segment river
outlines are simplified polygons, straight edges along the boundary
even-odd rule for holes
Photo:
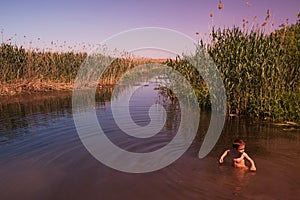
[[[8,98],[9,103],[1,102],[0,107],[0,199],[4,200],[19,199],[25,200],[70,199],[74,200],[85,199],[156,199],[172,199],[176,200],[199,199],[298,199],[300,195],[300,130],[282,126],[275,126],[271,124],[254,122],[246,118],[234,118],[226,120],[221,136],[211,152],[203,159],[198,159],[198,152],[210,122],[210,112],[201,111],[201,117],[197,136],[188,150],[177,160],[171,164],[157,171],[146,173],[125,173],[104,165],[92,156],[83,145],[77,133],[72,116],[72,92],[47,92]],[[174,136],[180,122],[180,112],[178,107],[170,102],[164,102],[167,108],[168,118],[162,133],[152,138],[144,139],[125,138],[112,119],[110,96],[111,89],[102,88],[97,96],[97,102],[95,107],[98,119],[101,123],[106,134],[114,143],[125,150],[139,153],[157,150],[167,144]],[[257,172],[253,172],[233,168],[227,159],[223,165],[218,165],[218,159],[225,149],[231,148],[231,142],[236,138],[240,138],[246,141],[246,152],[255,160]],[[145,85],[136,94],[131,102],[131,116],[136,123],[142,126],[149,123],[149,116],[147,112],[149,102],[157,101],[164,101],[153,87]]]

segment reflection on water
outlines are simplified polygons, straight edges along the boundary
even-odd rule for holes
[[[144,174],[131,174],[119,172],[103,165],[93,158],[83,146],[78,137],[71,114],[71,93],[64,93],[40,94],[23,96],[8,103],[0,102],[0,112],[0,199],[164,199],[297,199],[300,195],[300,174],[299,170],[300,162],[300,130],[286,131],[281,128],[266,124],[254,123],[247,119],[228,119],[217,144],[209,155],[203,159],[198,159],[198,152],[210,121],[210,114],[202,111],[197,137],[192,145],[184,155],[174,163],[167,167],[155,172]],[[153,138],[143,139],[137,139],[122,135],[113,120],[109,102],[112,88],[107,89],[101,88],[96,96],[97,101],[96,108],[99,123],[103,124],[108,137],[120,147],[129,151],[140,152],[148,152],[162,147],[170,141],[176,132],[180,118],[180,109],[176,104],[172,104],[162,96],[156,95],[145,98],[145,91],[152,89],[148,85],[144,90],[137,93],[131,103],[131,115],[136,124],[145,125],[150,122],[147,110],[149,106],[147,99],[162,103],[167,110],[168,118],[164,129]],[[231,142],[236,138],[243,138],[246,142],[246,152],[256,161],[257,173],[233,168],[227,159],[223,165],[218,165],[218,159],[225,149],[231,148]]]
[[[243,190],[249,188],[249,184],[251,183],[251,177],[257,175],[253,172],[248,172],[250,171],[244,168],[231,168],[224,166],[219,166],[219,173],[220,173],[217,180],[217,184],[219,184],[222,186],[232,190],[232,195],[235,196],[243,196],[243,193],[247,192]]]
[[[72,108],[71,110],[72,103],[71,98],[72,92],[53,92],[51,93],[40,93],[29,95],[23,95],[13,99],[5,98],[1,99],[0,104],[0,144],[3,143],[10,142],[17,137],[27,133],[30,133],[29,129],[34,127],[38,128],[41,126],[50,126],[51,123],[54,123],[62,117],[71,117],[72,113]],[[113,88],[111,87],[101,88],[101,92],[98,91],[96,94],[96,100],[102,103],[104,103],[110,100],[111,93]]]

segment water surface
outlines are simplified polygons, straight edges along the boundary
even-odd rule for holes
[[[174,163],[160,170],[144,174],[132,174],[117,171],[102,164],[89,154],[79,139],[73,122],[70,93],[49,93],[21,96],[14,99],[9,103],[2,102],[0,106],[0,199],[100,199],[236,199],[297,199],[300,195],[300,174],[299,170],[300,162],[300,130],[283,127],[277,127],[269,124],[255,123],[243,118],[227,119],[222,134],[213,150],[203,159],[199,159],[197,155],[209,124],[209,112],[201,112],[201,118],[197,137],[184,155]],[[111,89],[102,89],[97,96],[96,110],[99,121],[104,128],[106,135],[118,146],[129,151],[138,152],[149,152],[160,148],[167,144],[175,135],[180,121],[180,108],[161,96],[150,86],[143,86],[134,96],[130,105],[132,118],[138,124],[142,126],[149,124],[149,116],[147,110],[152,102],[160,102],[165,105],[168,115],[167,123],[161,132],[152,138],[140,139],[129,137],[120,132],[113,120],[110,107],[110,95]],[[257,173],[232,168],[228,159],[223,165],[218,165],[218,159],[224,150],[231,147],[231,141],[239,137],[246,141],[246,152],[256,161]]]

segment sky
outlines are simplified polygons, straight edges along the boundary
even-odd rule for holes
[[[146,27],[158,27],[172,29],[187,35],[196,41],[200,38],[205,38],[212,25],[216,27],[231,27],[234,25],[241,26],[245,17],[249,22],[249,26],[253,23],[262,24],[267,14],[269,8],[271,15],[270,21],[274,22],[274,27],[277,27],[288,19],[288,23],[295,23],[297,19],[297,15],[300,10],[300,0],[222,0],[224,8],[218,11],[218,6],[219,0],[149,0],[145,1],[141,0],[85,0],[81,1],[77,0],[63,0],[39,1],[31,0],[27,1],[13,0],[9,0],[0,2],[0,22],[1,38],[2,42],[10,42],[17,45],[29,46],[39,48],[48,48],[52,42],[65,47],[72,46],[75,48],[88,44],[93,45],[98,44],[111,36],[130,29]],[[211,12],[214,17],[209,17]],[[201,35],[196,35],[197,31]],[[256,21],[253,20],[256,15]]]

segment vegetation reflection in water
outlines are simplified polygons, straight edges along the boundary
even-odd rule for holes
[[[13,98],[10,98],[9,103],[4,97],[0,103],[0,143],[5,143],[11,140],[28,133],[27,128],[34,127],[43,126],[47,126],[63,117],[72,117],[72,92],[49,92],[45,93],[39,92],[41,93],[28,94],[17,96]],[[95,97],[97,102],[106,102],[110,101],[112,89],[114,88],[110,87],[104,87],[96,93]]]

